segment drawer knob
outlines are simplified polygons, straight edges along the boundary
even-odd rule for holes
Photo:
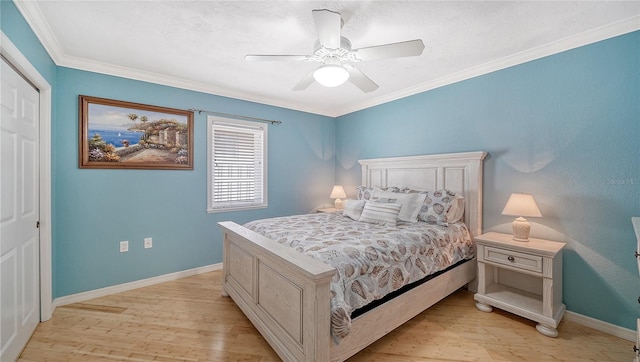
[[[514,262],[515,258],[513,256],[509,255],[507,259],[509,260],[507,261]]]

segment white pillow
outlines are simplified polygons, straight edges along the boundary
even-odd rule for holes
[[[394,226],[395,228],[398,215],[402,206],[401,204],[393,203],[381,203],[369,201],[365,203],[364,208],[358,221],[363,222],[381,225]]]
[[[426,194],[416,193],[402,193],[379,191],[375,191],[373,196],[374,200],[378,200],[380,202],[388,202],[397,203],[403,205],[397,219],[401,221],[416,223],[418,220],[418,216],[421,207],[426,197]]]
[[[354,220],[358,221],[364,208],[366,201],[364,200],[357,200],[347,199],[344,205],[343,216],[346,216]]]

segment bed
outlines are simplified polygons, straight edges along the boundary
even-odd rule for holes
[[[473,282],[477,271],[475,260],[458,265],[352,319],[349,332],[338,344],[331,335],[331,281],[336,271],[333,267],[235,223],[227,221],[219,223],[223,233],[223,294],[230,296],[281,358],[287,361],[343,361],[415,316],[459,288]],[[362,184],[369,187],[414,186],[435,190],[444,188],[464,196],[464,221],[472,237],[481,233],[482,187],[483,160],[486,156],[485,152],[459,153],[361,160]]]

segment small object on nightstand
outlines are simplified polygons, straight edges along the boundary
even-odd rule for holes
[[[530,230],[530,223],[523,217],[540,217],[542,216],[532,195],[523,193],[513,193],[508,200],[502,212],[502,215],[517,216],[517,218],[512,222],[513,240],[525,242],[528,241]]]
[[[335,185],[332,190],[330,196],[330,198],[335,198],[335,200],[334,205],[336,209],[341,209],[343,208],[342,199],[347,197],[345,192],[343,186],[339,185]]]
[[[321,213],[333,213],[342,211],[334,207],[330,207],[328,208],[324,208],[316,209],[316,212]]]
[[[477,308],[484,312],[492,312],[492,306],[540,323],[535,328],[542,334],[549,337],[558,337],[557,327],[565,312],[566,308],[562,301],[562,249],[566,243],[531,238],[528,243],[513,241],[512,235],[490,232],[476,237],[478,265],[478,292],[474,296]]]

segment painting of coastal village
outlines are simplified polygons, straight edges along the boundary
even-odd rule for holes
[[[80,96],[80,143],[79,168],[122,168],[145,169],[193,169],[192,147],[193,129],[193,113],[189,111],[84,96]]]

